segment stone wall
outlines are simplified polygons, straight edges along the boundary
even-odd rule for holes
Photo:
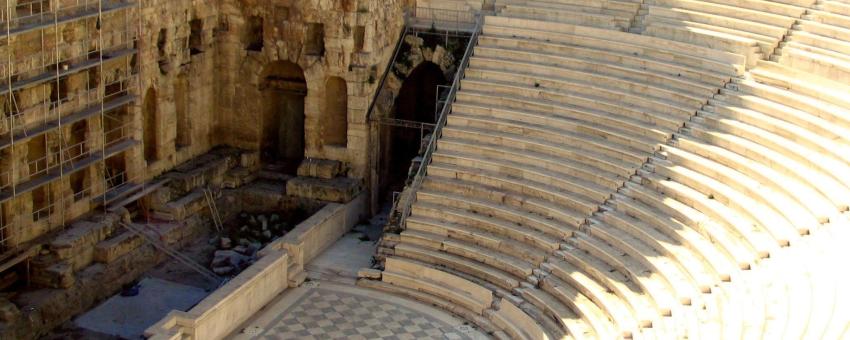
[[[264,128],[262,99],[263,72],[268,66],[277,62],[288,62],[296,65],[303,73],[307,93],[304,102],[305,157],[335,160],[351,164],[350,177],[364,178],[367,171],[367,135],[366,111],[378,81],[389,59],[403,23],[402,0],[287,1],[227,0],[222,3],[221,12],[226,30],[220,41],[221,59],[219,65],[221,75],[218,102],[221,118],[219,134],[234,146],[249,149],[258,149]],[[330,117],[326,96],[329,81],[338,78],[344,80],[347,94],[334,93],[346,97],[347,117]],[[347,120],[346,144],[341,146],[338,138],[323,138],[323,125],[338,124],[340,119]],[[248,39],[256,20],[251,18],[262,18],[262,50],[251,50],[247,48],[252,39]]]
[[[133,158],[139,162],[140,167],[146,167],[145,177],[152,178],[225,142],[213,134],[216,124],[216,99],[219,69],[217,65],[221,27],[218,1],[160,0],[144,0],[142,9],[141,90],[142,101],[151,100],[154,106],[144,110],[138,117],[140,126],[153,126],[154,130],[139,128],[138,140],[156,144],[144,146],[155,150],[154,155],[145,157],[144,148],[139,148]],[[156,136],[143,136],[150,131]],[[146,118],[153,122],[145,122]]]

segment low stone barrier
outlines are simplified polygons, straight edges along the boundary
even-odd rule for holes
[[[303,266],[318,255],[337,240],[360,220],[365,209],[366,195],[362,194],[347,204],[330,203],[279,239],[269,244],[258,253],[259,259],[250,266],[187,312],[172,311],[164,318],[146,330],[144,335],[149,339],[161,340],[182,339],[221,339],[232,333],[259,310],[288,288],[290,280],[290,269],[299,272],[303,270]]]

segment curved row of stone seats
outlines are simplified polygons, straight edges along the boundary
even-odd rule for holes
[[[493,292],[494,296],[514,304],[550,335],[606,338],[684,332],[662,315],[674,315],[700,323],[697,313],[680,311],[710,288],[712,281],[701,276],[697,285],[684,275],[662,274],[674,265],[647,247],[633,248],[619,239],[624,234],[616,229],[595,228],[593,235],[582,231],[598,208],[725,83],[743,70],[743,57],[656,38],[565,24],[489,16],[443,133],[407,223],[388,257],[414,260],[472,282]],[[623,246],[635,253],[624,256]]]
[[[636,13],[640,6],[640,2],[612,0],[598,1],[576,0],[496,0],[495,7],[500,16],[531,19],[565,23],[623,31],[628,30]]]
[[[743,57],[652,37],[557,23],[489,16],[430,164],[403,232],[395,236],[386,257],[438,271],[492,293],[491,307],[478,310],[467,301],[456,302],[470,317],[511,337],[642,338],[768,338],[776,334],[844,334],[830,313],[831,286],[815,286],[826,274],[795,265],[803,278],[779,278],[788,260],[817,261],[819,247],[805,235],[822,233],[826,223],[845,227],[850,189],[848,141],[850,102],[848,86],[769,62],[762,62],[741,78]],[[453,298],[432,288],[423,288],[445,300]]]
[[[648,0],[642,6],[634,32],[735,52],[748,56],[748,66],[754,66],[757,61],[769,57],[796,21],[806,13],[806,9],[812,3],[791,4],[762,0]]]
[[[493,301],[493,296],[491,291],[458,277],[410,261],[406,261],[395,258],[387,258],[385,268],[382,274],[382,281],[391,284],[409,288],[438,296],[453,302],[478,314],[482,314],[484,310],[490,308]]]
[[[818,233],[824,222],[847,221],[839,212],[846,209],[849,188],[838,173],[848,171],[846,153],[849,134],[842,133],[847,126],[847,110],[789,90],[759,82],[781,83],[781,79],[766,79],[784,68],[762,63],[773,72],[758,72],[757,80],[740,80],[728,86],[647,163],[643,170],[613,196],[590,221],[588,232],[642,263],[645,268],[660,273],[676,285],[697,287],[703,293],[710,292],[716,302],[715,311],[748,308],[741,319],[722,317],[723,313],[701,314],[709,319],[721,317],[723,338],[771,338],[770,334],[795,334],[825,332],[831,323],[817,320],[830,317],[831,300],[829,296],[814,297],[816,279],[799,282],[786,278],[780,280],[778,268],[801,261],[814,261],[818,255],[800,255],[815,249],[805,235]],[[795,266],[802,274],[784,276],[808,278],[809,267]],[[780,289],[800,291],[800,296],[792,297],[775,291]],[[762,269],[764,261],[775,264],[769,269]],[[819,109],[811,112],[803,111],[807,105]],[[795,255],[784,254],[790,245]],[[821,322],[819,327],[806,326],[813,322]],[[658,297],[650,290],[649,294],[656,302]]]
[[[850,80],[850,4],[840,2],[832,0],[825,0],[820,2],[792,27],[785,42],[781,43],[775,54],[771,56],[771,60],[812,73],[846,83]]]
[[[447,235],[439,235],[439,230],[430,229],[436,233],[421,232],[422,227],[429,229],[426,220],[417,226],[413,225],[402,233],[390,259],[398,261],[414,263],[428,271],[438,271],[453,278],[490,291],[496,302],[493,307],[479,311],[472,309],[467,305],[451,306],[460,309],[455,312],[478,324],[481,320],[476,320],[476,316],[484,316],[484,329],[490,321],[498,328],[509,334],[515,334],[520,328],[524,333],[547,334],[546,338],[561,338],[565,335],[563,327],[583,336],[593,336],[592,331],[582,323],[581,319],[561,305],[555,298],[525,282],[521,288],[517,283],[517,270],[524,271],[521,259],[509,260],[505,254],[488,254],[486,249]],[[508,326],[509,319],[504,319],[497,305],[506,305],[517,307],[525,316],[526,320],[536,320],[532,326],[514,321]],[[490,260],[513,266],[512,273],[495,268],[499,266]],[[442,299],[452,300],[444,293],[432,293]],[[533,297],[528,303],[517,295]],[[459,252],[464,255],[452,255],[451,252]],[[475,258],[483,262],[477,262],[469,258]],[[403,287],[405,283],[393,283]]]

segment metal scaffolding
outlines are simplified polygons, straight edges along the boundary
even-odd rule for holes
[[[0,15],[0,23],[5,31],[0,40],[0,55],[5,59],[0,67],[0,76],[5,81],[0,88],[0,202],[0,269],[5,270],[24,259],[19,254],[28,250],[23,247],[21,231],[37,223],[47,230],[64,228],[71,206],[84,205],[89,210],[107,201],[115,189],[127,181],[126,171],[110,171],[109,158],[121,156],[139,143],[133,139],[135,126],[132,109],[140,89],[138,48],[141,26],[134,17],[141,14],[141,3],[134,0],[78,0],[70,5],[48,0],[29,0],[4,6]],[[32,197],[32,209],[29,217],[22,200],[28,192]],[[94,180],[91,171],[104,170],[99,179]],[[72,78],[77,87],[70,91]]]

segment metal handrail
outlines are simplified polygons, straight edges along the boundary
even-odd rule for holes
[[[474,31],[469,41],[452,83],[451,88],[436,124],[434,132],[432,134],[417,171],[411,184],[406,190],[407,194],[403,194],[399,201],[399,205],[401,208],[401,214],[399,218],[399,226],[406,228],[406,220],[409,215],[415,200],[415,195],[421,187],[427,172],[427,167],[431,161],[433,154],[436,149],[437,140],[441,137],[443,127],[446,125],[447,119],[460,88],[460,82],[470,61],[473,51],[483,27],[483,16],[476,14]],[[398,211],[398,205],[396,209]]]
[[[49,23],[57,18],[71,17],[96,10],[101,2],[106,6],[112,6],[132,3],[133,0],[111,0],[107,1],[99,0],[78,0],[73,4],[65,4],[57,8],[44,7],[45,1],[37,1],[20,4],[3,6],[5,15],[0,16],[0,23],[4,24],[8,23],[12,27],[24,24],[36,24]]]
[[[479,14],[471,11],[425,7],[417,7],[412,8],[413,15],[410,16],[411,21],[420,24],[424,24],[435,28],[439,27],[439,30],[452,31],[458,32],[471,29],[475,29]]]
[[[373,97],[367,112],[367,122],[373,119],[373,112],[380,96],[384,89],[386,80],[394,65],[396,59],[404,43],[405,37],[407,36],[409,29],[408,23],[409,19],[408,13],[405,13],[405,24],[397,43],[392,58],[388,62],[387,66],[382,76],[377,89]]]

